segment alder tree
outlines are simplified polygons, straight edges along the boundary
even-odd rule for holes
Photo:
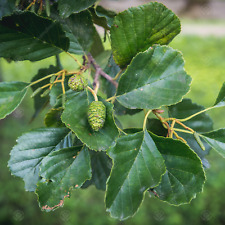
[[[112,217],[123,220],[135,215],[143,200],[145,194],[147,199],[151,196],[173,205],[189,203],[198,193],[202,192],[206,178],[205,173],[208,163],[205,157],[212,148],[225,158],[225,128],[213,130],[213,120],[205,113],[209,110],[225,106],[225,82],[223,85],[213,106],[206,108],[193,102],[184,96],[190,91],[191,77],[184,69],[184,60],[181,53],[167,45],[181,32],[180,20],[173,12],[161,3],[153,2],[128,9],[118,14],[99,5],[97,0],[44,0],[2,0],[0,10],[0,57],[10,61],[39,61],[55,55],[57,64],[39,70],[38,74],[34,74],[29,83],[16,81],[0,83],[0,118],[3,119],[17,108],[30,88],[34,91],[30,97],[34,99],[35,117],[44,108],[50,108],[44,119],[45,126],[24,133],[18,139],[10,154],[8,165],[12,174],[23,179],[26,191],[35,192],[42,210],[50,211],[62,206],[65,198],[70,197],[72,191],[81,188],[85,189],[92,185],[105,192],[106,209]],[[130,115],[130,120],[137,113],[143,116],[142,127],[131,128],[122,126],[119,115]],[[61,53],[72,57],[75,69],[71,71],[64,67],[60,61]],[[96,27],[102,27],[105,33],[100,35]],[[105,49],[105,40],[110,44],[110,49]]]

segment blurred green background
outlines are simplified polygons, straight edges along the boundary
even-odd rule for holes
[[[185,205],[178,207],[171,206],[152,197],[151,199],[146,193],[144,202],[137,214],[132,218],[122,222],[113,219],[105,212],[104,201],[104,192],[98,191],[93,187],[85,190],[77,190],[72,193],[72,197],[66,200],[64,207],[50,213],[43,212],[39,209],[36,197],[34,193],[25,192],[24,188],[24,184],[22,180],[11,175],[7,167],[7,163],[12,146],[16,144],[16,138],[26,131],[35,127],[43,127],[43,114],[31,124],[29,122],[34,111],[33,107],[33,103],[29,97],[29,92],[20,107],[12,114],[4,120],[0,121],[0,141],[1,145],[0,154],[0,225],[20,225],[24,224],[35,225],[43,224],[58,225],[70,225],[74,224],[83,225],[136,225],[163,224],[172,225],[206,224],[221,225],[225,224],[225,198],[223,193],[225,185],[225,161],[213,152],[207,157],[212,167],[206,171],[207,175],[207,179],[203,193],[198,194],[197,198],[192,201],[190,205]],[[170,44],[173,48],[178,49],[183,53],[186,63],[185,67],[188,73],[193,79],[191,92],[187,95],[194,101],[207,107],[213,104],[225,78],[225,37],[217,37],[213,36],[201,37],[193,35],[180,35]],[[0,81],[11,81],[16,80],[29,82],[32,77],[37,73],[38,69],[47,67],[51,64],[55,64],[55,59],[52,58],[35,63],[25,62],[13,62],[9,63],[4,60],[0,60]],[[215,109],[209,113],[215,121],[214,128],[225,127],[225,109]],[[67,56],[61,55],[62,61],[64,68],[72,69],[72,62]],[[194,22],[188,21],[189,24]]]

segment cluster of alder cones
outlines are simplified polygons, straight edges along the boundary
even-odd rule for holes
[[[97,132],[104,126],[106,115],[106,108],[102,101],[95,101],[91,102],[88,108],[87,117],[88,115],[88,121],[92,129]],[[83,75],[79,74],[80,75],[76,74],[72,76],[71,76],[68,82],[68,86],[74,91],[78,91],[78,92],[82,91],[87,88],[88,84],[88,82]]]

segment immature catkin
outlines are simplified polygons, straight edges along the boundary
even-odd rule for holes
[[[194,132],[193,134],[195,139],[200,147],[204,152],[205,148],[205,147],[200,138],[198,134],[199,133]]]
[[[106,108],[104,104],[100,101],[94,101],[89,105],[88,112],[88,121],[92,129],[97,132],[98,131],[104,126],[106,115]]]
[[[74,75],[69,78],[68,85],[70,88],[71,89],[75,91],[82,91],[87,87],[88,83],[84,76],[82,75],[78,75],[76,74]]]

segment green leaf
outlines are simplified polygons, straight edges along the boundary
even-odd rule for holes
[[[135,108],[144,109],[144,108],[153,109],[159,108],[164,105],[168,106],[179,102],[182,98],[190,89],[191,77],[187,75],[184,69],[184,61],[182,57],[181,53],[167,46],[161,46],[157,45],[150,48],[146,51],[137,55],[133,60],[119,80],[119,84],[117,92],[117,100],[124,106],[128,108],[135,109]]]
[[[165,7],[162,3],[152,2],[141,6],[131,8],[120,13],[115,17],[113,26],[111,28],[111,35],[112,47],[114,58],[117,64],[122,68],[129,64],[133,57],[138,53],[147,50],[151,46],[155,44],[159,44],[164,45],[170,43],[175,36],[180,33],[180,21],[178,17],[170,10]]]
[[[46,18],[40,17],[33,13],[26,11],[27,12],[18,11],[11,15],[3,18],[0,22],[0,57],[9,58],[9,59],[18,61],[25,60],[35,61],[39,60],[58,54],[63,51],[67,51],[69,47],[69,39],[65,35],[59,23]]]
[[[169,109],[168,114],[169,112],[169,117],[181,119],[188,117],[196,113],[205,109],[204,107],[195,103],[192,103],[191,99],[183,99],[183,101],[175,105],[170,106]],[[206,113],[202,113],[185,122],[183,123],[187,126],[199,133],[211,131],[213,128],[213,122],[211,118]],[[203,143],[205,147],[205,151],[202,150],[199,145],[196,141],[193,134],[189,134],[180,132],[177,132],[180,136],[186,140],[191,149],[193,149],[198,155],[201,159],[203,164],[205,167],[209,167],[209,163],[208,162],[205,158],[206,154],[207,156],[211,148],[204,140]],[[175,128],[179,128],[182,129],[184,128],[176,124]]]
[[[101,38],[99,34],[96,30],[95,28],[93,38],[93,43],[91,48],[90,51],[91,54],[94,58],[104,52],[104,48]]]
[[[225,128],[224,128],[210,132],[201,134],[200,136],[215,150],[223,157],[225,158]]]
[[[122,105],[116,100],[114,103],[114,106],[115,114],[120,116],[123,115],[128,115],[126,114],[130,115],[133,115],[142,111],[142,109],[132,109],[126,108]]]
[[[17,145],[12,149],[10,159],[8,165],[13,175],[23,178],[25,185],[25,189],[29,191],[34,191],[36,187],[36,183],[40,180],[39,173],[39,167],[44,157],[46,157],[50,152],[58,150],[67,147],[71,147],[71,139],[68,134],[69,130],[65,128],[40,128],[24,134],[17,140]]]
[[[90,179],[91,175],[90,156],[87,148],[77,147],[72,147],[63,149],[53,152],[46,157],[44,159],[40,168],[40,175],[46,180],[39,182],[36,192],[38,196],[39,200],[40,206],[43,210],[50,211],[62,206],[65,198],[70,196],[70,192],[74,189],[80,188],[83,183],[88,179]]]
[[[82,188],[86,188],[92,184],[94,184],[95,185],[97,189],[105,191],[106,189],[106,182],[110,174],[112,166],[112,161],[105,152],[101,151],[100,152],[90,151],[91,159],[92,176],[91,180],[88,180],[82,187]]]
[[[104,71],[106,73],[110,76],[114,78],[119,72],[120,70],[120,68],[115,62],[112,55],[111,55],[108,61],[108,64],[105,66]],[[126,107],[122,106],[117,100],[114,102],[114,106],[115,114],[120,115],[128,114],[131,115],[135,114],[141,111],[142,110],[136,109],[137,110],[125,108]],[[116,89],[114,85],[106,80],[107,79],[103,78],[101,80],[102,82],[102,86],[104,86],[104,91],[108,98],[114,96],[116,92]]]
[[[87,119],[87,113],[89,104],[93,101],[93,97],[91,95],[88,99],[87,91],[83,91],[69,99],[66,103],[64,111],[61,117],[66,126],[72,130],[81,141],[87,145],[90,149],[97,150],[105,150],[109,148],[114,142],[118,135],[118,131],[113,118],[113,104],[102,101],[106,107],[107,112],[106,116],[106,120],[103,128],[96,132],[93,131],[90,126]]]
[[[205,176],[201,161],[197,155],[187,145],[180,141],[169,138],[159,137],[151,133],[151,136],[155,143],[159,151],[162,155],[164,159],[167,170],[165,174],[163,175],[161,183],[155,189],[160,199],[174,205],[179,205],[189,203],[192,199],[196,197],[196,193],[202,192],[203,187],[205,180]]]
[[[104,28],[108,30],[113,24],[114,17],[117,15],[114,11],[108,10],[104,8],[101,6],[96,6],[98,7],[93,7],[89,9],[92,15],[93,22],[98,25],[103,27]]]
[[[108,74],[109,76],[113,78],[117,75],[120,70],[119,66],[116,64],[114,60],[112,54],[109,58],[108,62],[104,69],[104,72]],[[116,91],[116,89],[114,85],[106,80],[105,78],[100,79],[102,80],[102,85],[104,86],[104,90],[108,98],[115,95]]]
[[[27,88],[28,84],[23,82],[1,82],[0,85],[0,119],[2,119],[4,118],[15,110],[19,105],[23,99],[27,91]]]
[[[49,127],[62,127],[66,126],[62,123],[61,118],[61,117],[63,110],[63,108],[57,108],[55,109],[51,109],[46,115],[44,121],[46,126]]]
[[[41,111],[47,104],[49,101],[49,96],[43,97],[41,97],[41,94],[47,89],[44,89],[34,97],[34,105],[35,111],[33,117],[32,115],[32,119],[36,118],[37,116]],[[39,69],[38,73],[32,78],[31,82],[33,82],[46,76],[50,74],[52,74],[57,72],[60,70],[59,67],[51,65],[50,64],[49,68]],[[50,78],[48,79],[46,79],[34,85],[32,85],[32,88],[33,92],[38,89],[38,88],[43,86],[49,83],[50,82]]]
[[[96,63],[102,68],[106,68],[108,64],[112,54],[111,50],[106,50],[104,51],[95,58]]]
[[[204,107],[195,103],[193,103],[191,99],[183,99],[182,102],[179,103],[175,105],[169,106],[169,116],[172,117],[179,119],[183,119],[192,115],[196,113],[205,109]],[[185,125],[191,128],[200,133],[205,132],[206,132],[212,129],[213,125],[213,122],[209,115],[206,114],[206,113],[202,113],[198,115],[189,120],[184,122]]]
[[[143,195],[147,189],[157,186],[161,180],[162,175],[165,173],[165,168],[164,161],[155,144],[151,137],[147,131],[124,136],[118,139],[116,145],[108,150],[108,154],[113,160],[113,168],[110,177],[107,182],[106,203],[106,207],[113,217],[123,220],[135,214],[143,200]]]
[[[0,19],[4,16],[9,15],[16,9],[15,4],[15,0],[1,0],[0,3]]]
[[[49,95],[50,97],[50,105],[54,107],[56,106],[54,105],[56,105],[59,98],[61,97],[61,101],[62,99],[62,87],[61,83],[57,83],[57,84],[53,86]],[[66,91],[68,91],[70,88],[69,89],[68,84],[69,76],[67,76],[65,77],[64,86]],[[59,103],[61,104],[60,107],[62,106],[62,102]]]
[[[221,107],[225,106],[225,82],[224,82],[222,87],[220,91],[218,96],[214,105],[214,107]]]
[[[105,152],[99,152],[91,151],[91,158],[92,176],[92,180],[95,185],[97,189],[104,190],[106,189],[106,182],[110,174],[112,166],[112,161],[107,155]]]
[[[82,55],[89,51],[94,41],[95,30],[90,13],[87,11],[85,11],[78,14],[73,14],[69,17],[66,19],[62,19],[56,14],[53,18],[60,22],[64,31],[65,31],[66,35],[70,40],[70,46],[68,50],[68,52],[76,54]]]
[[[151,118],[152,119],[148,119],[147,126],[146,125],[147,130],[152,132],[153,133],[158,136],[161,136],[166,137],[168,132],[168,130],[164,128],[161,121],[160,120]]]
[[[60,15],[62,18],[66,18],[72,14],[73,13],[78,13],[92,6],[97,0],[59,0],[58,4],[58,8]]]
[[[57,96],[57,92],[58,94],[57,90],[52,93],[50,93],[50,103],[54,108],[58,108],[62,107],[62,95]],[[74,91],[70,89],[66,91],[66,101],[71,99],[75,96],[81,94],[78,92]]]

